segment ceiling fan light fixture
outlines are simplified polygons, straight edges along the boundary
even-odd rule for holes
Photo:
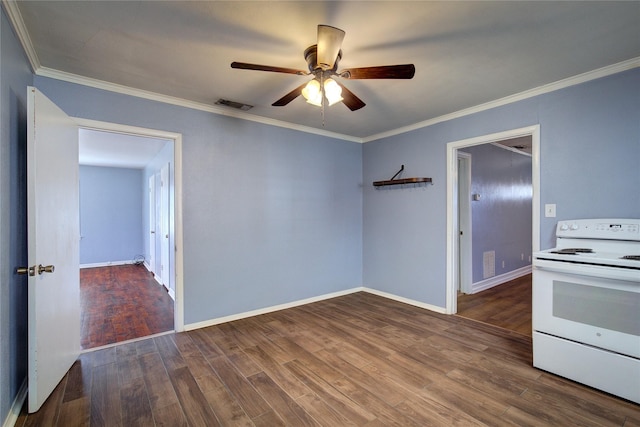
[[[319,80],[313,79],[303,88],[301,92],[304,97],[307,101],[309,103],[313,105],[320,106],[322,105],[322,92]]]
[[[338,83],[334,79],[329,78],[324,81],[324,89],[325,95],[330,106],[336,103],[343,101],[341,94],[342,93],[342,89]]]

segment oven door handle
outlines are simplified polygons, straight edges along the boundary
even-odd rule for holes
[[[601,266],[585,264],[581,264],[559,261],[553,261],[535,258],[533,264],[533,268],[536,269],[573,275],[577,275],[614,280],[618,280],[639,283],[640,281],[640,270],[630,268]]]

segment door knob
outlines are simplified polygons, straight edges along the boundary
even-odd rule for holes
[[[41,263],[38,267],[38,274],[40,275],[44,273],[44,272],[49,273],[53,273],[55,269],[54,265],[42,266]]]
[[[16,270],[16,274],[22,275],[26,275],[27,274],[30,276],[35,276],[35,271],[36,267],[34,266],[30,267],[17,267]]]

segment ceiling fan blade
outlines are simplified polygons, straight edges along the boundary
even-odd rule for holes
[[[402,65],[381,66],[356,68],[342,70],[339,74],[342,77],[350,79],[410,79],[414,77],[415,73],[415,66],[412,64],[404,64]]]
[[[301,95],[302,89],[306,86],[308,82],[305,82],[305,83],[291,91],[281,98],[272,104],[272,106],[284,106],[286,105],[296,98]]]
[[[309,73],[299,70],[287,68],[270,66],[237,62],[231,62],[231,68],[240,69],[252,70],[273,72],[293,74],[300,75],[308,75]]]
[[[318,25],[317,38],[317,65],[324,70],[329,70],[333,68],[337,57],[340,51],[345,34],[343,30],[326,25]]]
[[[343,99],[343,103],[352,111],[355,111],[365,106],[366,104],[354,94],[343,85],[339,83],[338,84],[342,89],[341,95]]]

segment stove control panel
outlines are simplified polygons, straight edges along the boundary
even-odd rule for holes
[[[640,219],[580,219],[576,220],[569,220],[559,221],[556,228],[556,237],[562,237],[600,239],[625,240],[640,241]]]

